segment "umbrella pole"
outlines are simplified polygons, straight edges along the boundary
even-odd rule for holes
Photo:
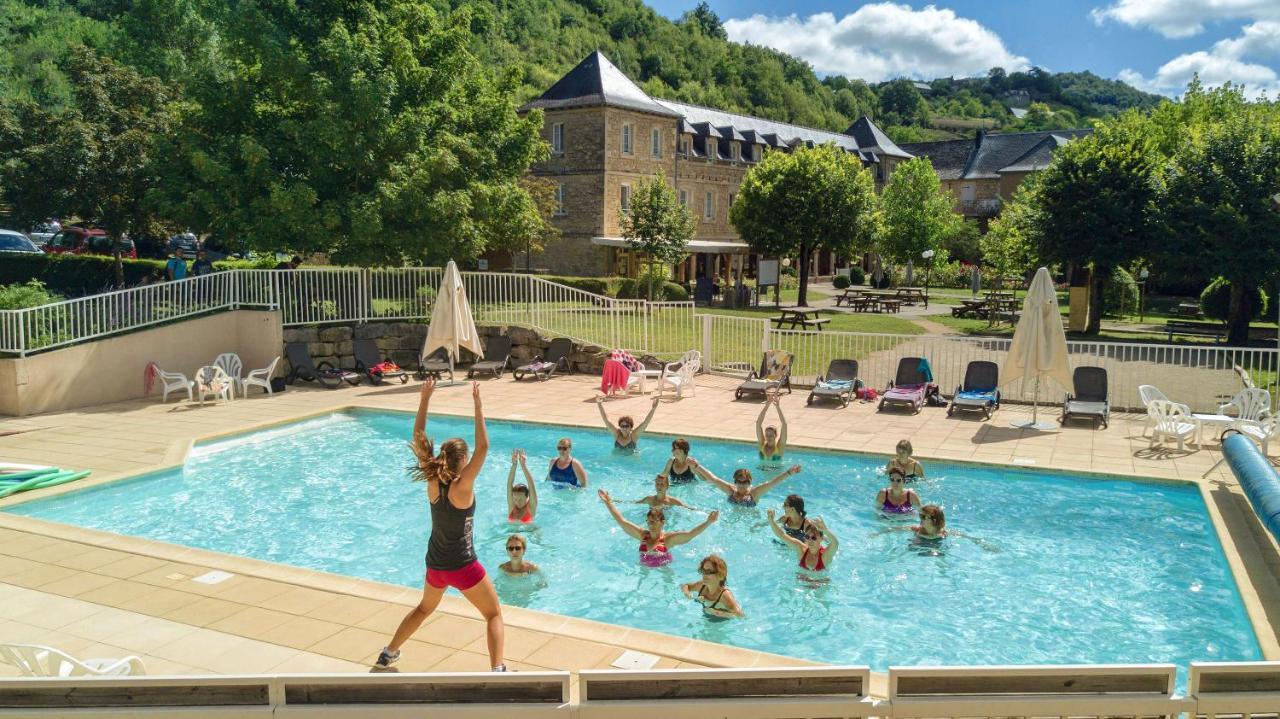
[[[1038,421],[1038,400],[1040,381],[1040,375],[1036,374],[1035,387],[1033,398],[1033,415],[1030,421],[1022,420],[1014,421],[1010,423],[1012,427],[1037,430],[1042,431],[1056,429],[1056,425],[1051,423]]]

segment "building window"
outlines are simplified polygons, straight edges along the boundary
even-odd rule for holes
[[[633,154],[633,134],[634,128],[632,124],[628,123],[622,126],[622,154],[629,155]]]
[[[731,209],[736,199],[736,193],[730,192],[728,199],[728,205]]]
[[[710,221],[714,220],[715,214],[715,202],[714,193],[711,191],[706,191],[704,198],[704,221]]]
[[[753,162],[759,162],[761,158],[761,149],[760,145],[752,144],[752,154],[751,158]]]
[[[555,205],[554,215],[559,216],[564,216],[568,214],[564,204],[565,194],[563,184],[557,184],[555,190]]]
[[[551,142],[553,154],[563,154],[564,123],[553,123],[552,128]]]
[[[716,141],[713,137],[706,140],[707,154],[708,161],[717,158],[717,152]]]
[[[660,128],[654,127],[651,131],[651,156],[655,158],[662,158],[662,134]]]
[[[623,214],[629,213],[631,197],[631,186],[627,184],[622,184],[620,190],[620,207]]]
[[[731,144],[730,156],[732,160],[737,161],[741,159],[740,143],[734,140]]]
[[[885,179],[885,175],[884,168],[883,164],[877,164],[876,169],[876,178],[878,181],[882,181]]]
[[[976,194],[974,184],[964,184],[961,188],[961,198],[962,202],[969,203],[974,202]]]
[[[680,138],[678,142],[678,153],[681,155],[688,155],[689,149],[688,140],[684,138]]]
[[[682,189],[683,190],[679,190],[679,201],[682,206],[688,207],[689,203],[689,199],[688,192]]]

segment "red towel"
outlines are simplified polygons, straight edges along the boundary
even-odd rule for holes
[[[621,361],[610,359],[605,361],[602,372],[601,393],[608,394],[614,389],[626,390],[630,372]]]

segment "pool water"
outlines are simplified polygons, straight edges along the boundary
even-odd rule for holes
[[[477,484],[476,547],[508,604],[826,662],[866,664],[879,671],[892,664],[1004,664],[1260,660],[1262,655],[1198,489],[1191,485],[1117,480],[1007,468],[928,463],[929,477],[913,485],[924,500],[944,506],[949,526],[982,541],[950,537],[937,546],[921,546],[872,508],[885,458],[845,453],[791,451],[786,460],[805,469],[769,493],[758,508],[735,507],[706,482],[673,486],[672,494],[697,508],[721,510],[720,521],[690,543],[673,549],[674,561],[663,569],[640,566],[635,542],[614,523],[594,491],[602,486],[618,500],[643,498],[669,455],[669,437],[648,435],[636,455],[617,455],[604,431],[490,421],[491,453]],[[412,587],[422,587],[429,513],[423,485],[408,480],[410,415],[358,410],[198,446],[182,469],[18,505],[7,512]],[[541,577],[497,577],[511,525],[506,522],[505,485],[512,447],[526,448],[535,478],[542,479],[560,436],[569,436],[589,473],[588,491],[540,483],[538,522],[519,529],[529,540],[528,558],[542,567]],[[764,513],[794,491],[841,541],[826,584],[800,579],[795,554],[771,536]],[[749,618],[742,621],[710,621],[677,587],[697,579],[698,560],[713,551],[727,558],[730,585]],[[723,478],[745,465],[762,481],[774,473],[758,468],[754,446],[694,439],[692,455]],[[428,426],[433,437],[472,436],[471,419],[435,416]],[[668,531],[690,528],[706,515],[677,508],[669,511]],[[626,516],[643,525],[643,506],[618,504]]]

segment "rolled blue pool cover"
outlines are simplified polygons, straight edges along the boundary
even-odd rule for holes
[[[1262,523],[1276,540],[1280,542],[1280,475],[1254,442],[1242,434],[1234,433],[1225,437],[1222,443],[1224,456]]]

